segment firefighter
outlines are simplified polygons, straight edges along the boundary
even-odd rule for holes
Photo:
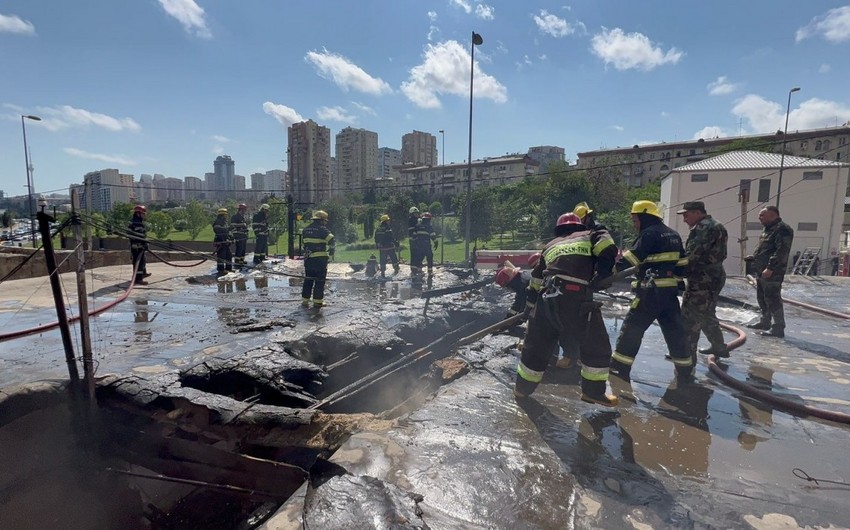
[[[728,233],[725,227],[706,212],[705,205],[702,201],[684,202],[682,209],[676,212],[682,215],[684,222],[691,228],[686,243],[686,261],[685,268],[687,280],[686,288],[682,300],[681,310],[688,336],[689,351],[694,359],[701,331],[710,342],[710,348],[698,349],[701,354],[711,354],[717,357],[730,357],[716,314],[716,305],[726,280],[723,262],[727,256]]]
[[[237,208],[237,212],[232,216],[230,221],[231,231],[235,245],[234,260],[235,265],[241,267],[246,264],[245,260],[248,232],[248,228],[246,216],[247,205],[241,202]]]
[[[429,212],[424,212],[414,231],[411,246],[415,251],[415,258],[411,263],[411,267],[414,268],[417,272],[421,272],[423,259],[427,264],[428,277],[433,275],[433,250],[437,250],[439,242],[431,224],[432,216]]]
[[[135,274],[135,284],[140,285],[145,285],[148,283],[143,279],[151,275],[146,270],[146,252],[148,248],[147,235],[147,228],[145,223],[146,213],[146,207],[143,205],[135,205],[132,218],[128,228],[129,233],[132,262],[134,266]]]
[[[366,277],[373,278],[376,276],[378,268],[378,264],[376,256],[373,254],[371,254],[366,263],[365,267],[365,271],[364,273]]]
[[[555,229],[555,238],[546,245],[539,261],[532,272],[528,295],[529,321],[522,351],[514,393],[520,398],[529,396],[541,381],[552,352],[557,346],[560,337],[569,337],[579,343],[581,363],[581,399],[586,402],[607,406],[617,406],[618,398],[606,392],[611,354],[610,342],[600,309],[601,303],[593,302],[593,291],[609,287],[618,250],[610,234],[604,230],[588,230],[574,213],[565,213],[558,218]]]
[[[794,232],[790,226],[782,221],[778,208],[774,206],[767,206],[760,211],[758,219],[763,226],[763,231],[753,255],[744,258],[752,266],[757,277],[757,299],[760,310],[760,318],[757,322],[746,326],[752,329],[762,330],[759,334],[765,336],[783,338],[785,326],[784,309],[781,293],[782,285],[787,269]]]
[[[417,254],[415,245],[413,244],[415,231],[420,221],[420,211],[416,206],[412,206],[409,210],[408,223],[408,234],[410,249],[410,253],[411,273],[421,272],[418,267],[414,269],[413,264],[417,262]]]
[[[252,219],[252,227],[255,237],[255,246],[253,260],[253,264],[257,265],[263,262],[267,256],[268,250],[269,225],[268,222],[268,212],[270,208],[268,204],[262,204],[257,212]]]
[[[217,216],[213,223],[214,239],[214,246],[217,259],[217,273],[223,274],[227,271],[232,271],[233,267],[232,262],[232,255],[231,251],[232,237],[227,217],[228,210],[222,207],[217,210]]]
[[[680,261],[685,254],[680,234],[663,224],[662,215],[654,202],[647,200],[635,201],[630,211],[633,224],[638,235],[631,249],[625,251],[618,267],[624,269],[633,266],[637,267],[637,280],[631,284],[636,295],[626,316],[616,343],[611,364],[611,372],[626,381],[630,381],[630,372],[646,330],[656,319],[660,326],[678,377],[682,381],[688,381],[693,374],[694,362],[688,349],[688,341],[677,295],[681,266]]]
[[[386,266],[388,261],[392,263],[395,275],[400,269],[397,251],[399,244],[394,237],[393,231],[390,225],[390,216],[384,213],[380,218],[380,224],[375,232],[374,239],[376,246],[379,251],[379,265],[381,277],[385,277]]]
[[[304,251],[304,260],[305,278],[302,290],[302,306],[308,307],[312,296],[312,300],[314,308],[320,308],[324,306],[324,293],[329,259],[334,256],[335,248],[334,236],[327,227],[329,217],[326,211],[320,210],[315,210],[311,218],[313,222],[302,230],[302,239]]]

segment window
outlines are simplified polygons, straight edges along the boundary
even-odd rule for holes
[[[806,151],[808,146],[808,142],[806,141],[802,141],[800,145],[801,152],[802,151]]]
[[[760,222],[747,222],[747,226],[746,227],[747,231],[751,231],[762,230],[763,227]]]
[[[831,144],[832,143],[828,140],[825,140],[823,145],[823,149],[826,151],[830,150]]]
[[[770,199],[770,189],[771,183],[770,179],[760,179],[759,182],[757,202],[768,202]]]
[[[690,149],[689,151],[689,155],[694,155],[696,154],[696,150],[694,149]]]
[[[707,182],[708,180],[708,174],[692,174],[691,177],[691,182]]]
[[[818,140],[816,143],[815,148],[816,151],[820,151],[822,148],[822,141]]]
[[[817,231],[818,227],[818,222],[799,222],[797,228],[798,231]]]
[[[653,152],[651,153],[650,154],[650,159],[653,160],[655,159],[655,153]]]
[[[660,169],[662,172],[667,171],[669,170],[669,166],[665,164],[663,165],[662,165]]]
[[[823,172],[821,171],[808,171],[803,173],[803,180],[822,180],[823,178]]]

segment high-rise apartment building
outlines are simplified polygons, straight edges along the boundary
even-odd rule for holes
[[[251,187],[252,191],[265,192],[279,196],[283,196],[287,193],[286,184],[286,180],[287,174],[285,170],[270,170],[264,173],[255,173],[250,176],[251,182]]]
[[[184,196],[187,201],[203,199],[204,195],[204,181],[198,177],[188,176],[183,179]]]
[[[131,203],[131,195],[135,198],[134,183],[134,178],[132,174],[120,174],[118,169],[103,169],[103,170],[87,173],[84,177],[82,185],[72,185],[71,189],[77,189],[80,196],[80,204],[89,211],[96,212],[110,212],[116,203]]]
[[[225,198],[233,194],[229,193],[236,189],[235,161],[228,155],[219,155],[214,162],[214,170],[211,185],[208,189],[210,198],[216,199]]]
[[[397,180],[399,173],[397,169],[393,169],[393,166],[401,166],[401,152],[400,150],[387,147],[382,147],[378,149],[378,158],[377,162],[378,172],[378,178],[386,180],[387,179]]]
[[[363,192],[366,181],[374,181],[378,176],[376,160],[378,159],[378,133],[359,128],[345,127],[336,136],[336,147],[335,151],[337,166],[334,196],[354,192]]]
[[[288,152],[290,188],[296,202],[304,204],[317,204],[330,198],[331,194],[330,149],[331,138],[330,129],[309,120],[304,122],[296,123],[288,127]]]
[[[413,132],[403,135],[401,154],[403,164],[413,164],[417,166],[434,166],[438,164],[437,157],[437,140],[435,136],[429,133],[414,130]]]
[[[182,202],[183,198],[183,181],[178,178],[169,177],[159,174],[154,174],[153,179],[153,187],[155,191],[155,200],[161,202],[169,201],[174,202]]]

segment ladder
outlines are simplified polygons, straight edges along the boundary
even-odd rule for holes
[[[808,275],[811,271],[816,259],[818,259],[820,251],[820,247],[806,247],[794,265],[792,274],[799,275]]]

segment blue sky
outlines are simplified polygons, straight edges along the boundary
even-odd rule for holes
[[[467,158],[470,32],[480,33],[485,41],[476,48],[473,158],[525,151],[532,145],[560,145],[574,161],[576,152],[637,144],[768,132],[783,128],[789,89],[802,88],[792,96],[789,130],[837,126],[850,120],[850,5],[832,1],[740,0],[681,2],[620,0],[563,2],[499,0],[374,1],[188,0],[78,0],[68,1],[0,0],[0,186],[9,196],[27,193],[20,114],[38,114],[43,122],[26,121],[27,140],[33,159],[36,191],[65,190],[89,171],[110,167],[138,176],[142,173],[203,177],[219,153],[232,155],[239,175],[285,167],[286,125],[310,118],[330,128],[333,135],[348,125],[378,132],[380,146],[400,148],[401,136],[415,129],[433,133],[442,149],[441,129],[445,130],[445,162],[462,162]]]

